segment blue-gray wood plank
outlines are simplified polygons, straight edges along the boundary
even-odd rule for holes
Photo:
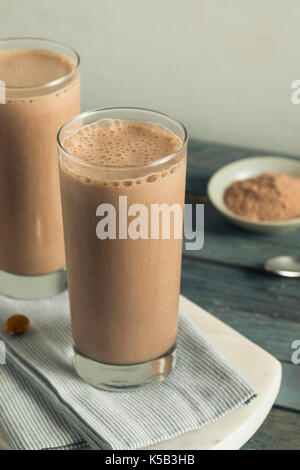
[[[182,270],[182,293],[271,353],[280,360],[283,366],[283,380],[281,390],[272,411],[263,426],[245,446],[244,449],[300,449],[300,366],[294,365],[291,360],[293,350],[291,346],[294,340],[300,340],[300,279],[286,279],[265,273],[262,268],[265,258],[279,254],[300,254],[300,231],[278,236],[262,235],[244,231],[222,218],[207,200],[206,189],[209,178],[218,168],[231,161],[256,155],[269,155],[265,152],[243,149],[194,140],[189,144],[189,152],[187,178],[187,202],[203,202],[205,206],[205,240],[204,249],[197,251],[184,251]]]

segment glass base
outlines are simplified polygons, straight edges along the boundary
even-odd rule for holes
[[[18,275],[6,272],[0,270],[0,294],[15,298],[27,300],[32,300],[46,298],[54,296],[65,290],[67,287],[66,268],[61,269],[61,270],[48,274],[32,276]]]
[[[176,361],[176,344],[165,355],[151,361],[147,362],[129,365],[116,365],[101,363],[83,356],[74,349],[74,366],[77,373],[84,381],[93,386],[102,390],[118,392],[134,390],[157,384],[165,380],[174,368]]]

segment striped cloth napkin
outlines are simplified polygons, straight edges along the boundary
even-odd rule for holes
[[[109,393],[92,387],[80,380],[74,371],[72,363],[72,345],[67,291],[53,298],[39,301],[19,301],[0,296],[0,334],[6,345],[6,365],[0,365],[0,424],[4,429],[13,447],[17,449],[69,449],[87,444],[96,449],[131,450],[145,447],[177,436],[191,430],[196,430],[222,417],[231,411],[248,403],[256,396],[253,390],[205,337],[194,323],[182,312],[179,317],[178,358],[176,368],[164,382],[154,387],[126,393]],[[9,336],[4,331],[4,323],[10,315],[21,313],[29,317],[31,326],[22,336]]]

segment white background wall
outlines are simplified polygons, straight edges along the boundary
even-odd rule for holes
[[[300,105],[291,104],[291,82],[295,79],[300,79],[300,0],[44,0],[0,0],[0,36],[4,37],[28,35],[46,37],[66,42],[78,50],[82,58],[83,95],[82,104],[83,109],[116,105],[128,105],[155,108],[173,114],[185,123],[192,136],[203,139],[271,150],[300,154]]]

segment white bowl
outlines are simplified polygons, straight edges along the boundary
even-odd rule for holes
[[[211,202],[221,214],[234,223],[246,229],[258,232],[276,234],[290,232],[300,227],[300,217],[282,221],[271,222],[250,220],[236,215],[227,208],[224,201],[224,193],[228,186],[235,181],[253,177],[265,172],[280,172],[300,177],[300,161],[294,159],[270,156],[258,156],[235,161],[224,166],[219,170],[213,174],[208,183],[208,195]]]

